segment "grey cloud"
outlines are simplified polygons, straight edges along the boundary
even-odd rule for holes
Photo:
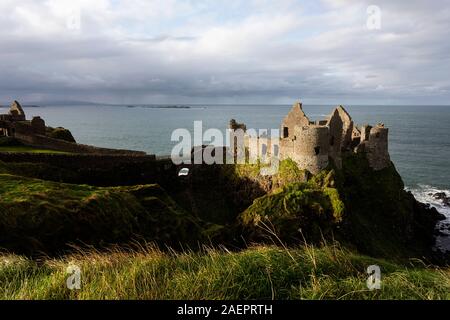
[[[18,27],[10,32],[3,28],[0,32],[0,73],[0,100],[9,100],[15,97],[26,100],[38,97],[45,100],[66,98],[109,102],[142,103],[172,102],[179,99],[186,99],[185,103],[196,102],[223,102],[239,100],[243,102],[276,101],[291,102],[292,97],[301,97],[307,100],[342,103],[352,102],[381,103],[394,100],[400,103],[439,103],[450,104],[450,55],[450,43],[447,36],[450,25],[450,9],[444,2],[411,1],[394,3],[382,0],[376,2],[382,9],[382,30],[370,31],[364,27],[365,17],[364,5],[358,4],[362,15],[352,26],[331,24],[320,28],[317,32],[306,25],[288,27],[281,33],[267,34],[246,24],[227,35],[228,25],[205,25],[204,29],[184,33],[182,28],[171,29],[158,35],[127,34],[123,28],[107,30],[93,17],[85,16],[82,34],[50,32],[32,35],[20,33]],[[217,35],[213,48],[202,42],[203,36],[215,28],[224,28]],[[11,22],[8,14],[2,11],[0,26]],[[307,36],[296,38],[292,34],[305,27]],[[322,21],[320,15],[307,17],[311,21]],[[334,10],[347,10],[344,5]],[[250,34],[238,41],[245,32]]]

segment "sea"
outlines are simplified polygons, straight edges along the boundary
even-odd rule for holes
[[[247,128],[260,129],[279,129],[283,117],[290,111],[291,105],[113,105],[75,105],[73,106],[45,106],[24,108],[28,117],[35,115],[43,117],[49,126],[60,126],[70,129],[77,142],[103,147],[139,150],[160,156],[169,155],[177,141],[170,141],[173,131],[181,128],[186,129],[193,133],[194,121],[202,121],[203,132],[211,128],[216,128],[224,132],[230,119],[246,124]],[[432,205],[448,218],[437,226],[444,235],[438,236],[438,247],[450,250],[450,222],[450,208],[444,205],[440,200],[434,199],[433,194],[444,191],[450,197],[450,106],[414,105],[405,106],[393,105],[351,105],[345,107],[357,125],[384,123],[389,129],[389,151],[393,162],[404,180],[406,189],[411,191],[419,201]],[[335,107],[330,105],[303,105],[303,109],[311,120],[324,119]],[[0,113],[4,113],[5,108],[1,108]]]

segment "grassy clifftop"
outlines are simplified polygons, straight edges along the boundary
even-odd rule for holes
[[[310,247],[294,248],[287,250],[276,247],[254,247],[235,253],[211,249],[203,252],[165,253],[150,247],[146,249],[134,252],[115,251],[104,253],[95,252],[75,254],[58,259],[49,259],[39,263],[14,255],[0,255],[0,299],[450,299],[450,270],[427,267],[421,263],[401,265],[360,255],[334,245],[328,245],[319,249]],[[79,266],[81,273],[81,289],[71,291],[66,288],[66,268],[70,265]],[[381,270],[381,289],[369,291],[366,285],[367,275],[366,270],[369,265],[378,265]]]
[[[417,202],[411,194],[405,191],[400,177],[393,166],[380,171],[371,171],[365,159],[355,156],[344,159],[342,171],[330,168],[313,177],[300,169],[291,161],[282,161],[278,175],[270,177],[259,176],[259,166],[206,166],[191,170],[190,178],[179,185],[180,189],[164,191],[158,184],[100,187],[49,181],[80,175],[69,170],[58,178],[62,171],[52,172],[51,168],[38,164],[0,163],[0,246],[16,254],[0,254],[0,299],[353,299],[450,299],[449,267],[440,269],[411,258],[425,258],[432,241],[432,231],[438,213]],[[369,291],[366,286],[366,267],[376,264],[382,268],[382,290]],[[66,288],[66,268],[71,264],[81,268],[82,290],[71,291]],[[202,249],[192,253],[185,248],[198,248],[203,243],[224,245],[235,250]],[[69,243],[94,246],[98,251],[84,249],[65,251]],[[146,247],[147,241],[178,250],[162,252],[154,246]],[[140,250],[130,250],[131,240],[139,240]],[[62,253],[61,258],[41,258],[47,253]],[[122,249],[104,250],[110,244],[120,245]],[[22,253],[41,259],[35,260],[18,255]],[[250,242],[259,242],[256,246],[246,247]],[[267,235],[271,242],[267,246]]]
[[[189,244],[197,240],[202,231],[196,219],[185,212],[170,198],[162,188],[155,184],[129,187],[110,187],[104,188],[80,185],[58,183],[6,174],[0,174],[0,246],[13,251],[35,254],[40,251],[51,252],[61,249],[68,243],[84,243],[98,245],[126,242],[136,236],[167,245]]]

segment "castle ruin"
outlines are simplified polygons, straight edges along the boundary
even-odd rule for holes
[[[276,138],[264,136],[250,137],[246,132],[244,142],[247,149],[259,150],[258,154],[263,154],[273,152],[271,146],[277,144],[272,139],[279,139],[279,149],[278,156],[281,160],[290,158],[296,162],[301,169],[305,169],[314,174],[327,167],[332,161],[338,168],[342,168],[342,157],[344,153],[365,153],[371,168],[375,170],[380,170],[390,165],[390,157],[388,151],[388,130],[383,124],[379,124],[374,127],[365,124],[359,128],[355,125],[352,119],[343,106],[339,106],[324,120],[312,121],[307,117],[302,108],[302,104],[298,102],[292,108],[282,122],[280,130],[280,137]],[[236,128],[235,123],[229,125],[233,132]],[[245,125],[241,125],[241,129],[245,129]]]
[[[18,101],[14,101],[11,105],[8,114],[0,114],[0,137],[9,137],[25,145],[70,153],[89,154],[118,155],[143,156],[147,154],[141,151],[114,149],[104,148],[81,144],[76,143],[68,129],[67,131],[70,135],[71,141],[60,137],[56,137],[51,134],[55,129],[53,128],[47,127],[44,120],[38,116],[34,116],[31,120],[27,120],[24,110]],[[65,130],[64,128],[58,127],[56,129]]]
[[[22,107],[18,101],[14,101],[11,106],[8,114],[0,114],[0,136],[4,136],[13,137],[19,139],[29,140],[29,137],[36,135],[45,135],[46,131],[46,126],[44,120],[38,116],[32,118],[32,120],[26,120],[25,112],[24,112]]]

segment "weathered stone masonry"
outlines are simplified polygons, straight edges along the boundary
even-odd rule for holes
[[[305,169],[314,174],[327,167],[332,160],[339,169],[342,165],[342,155],[347,152],[364,153],[368,160],[370,167],[376,170],[380,170],[390,165],[390,157],[388,151],[388,129],[382,124],[372,127],[367,125],[357,128],[350,116],[342,106],[338,106],[326,119],[317,121],[310,121],[304,112],[301,103],[296,103],[282,122],[280,130],[279,145],[279,156],[281,160],[289,158],[295,161],[301,169]],[[267,147],[275,143],[269,139],[258,137],[245,137],[246,148],[250,146],[259,150],[264,149],[261,145],[265,144],[267,151],[272,149]],[[237,129],[230,125],[231,130]],[[241,128],[246,128],[242,123]]]

